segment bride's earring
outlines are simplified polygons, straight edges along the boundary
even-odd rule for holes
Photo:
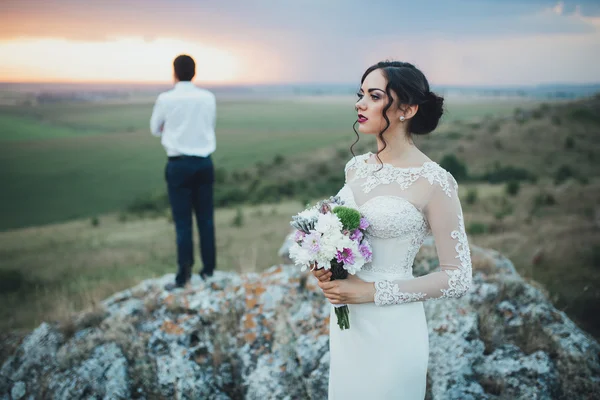
[[[401,122],[404,122],[405,121],[405,117],[404,116],[400,116],[400,118],[399,118]]]

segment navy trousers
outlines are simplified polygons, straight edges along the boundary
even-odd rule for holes
[[[165,171],[169,199],[176,232],[178,271],[176,277],[176,284],[183,285],[191,279],[192,269],[194,262],[193,235],[193,222],[192,213],[195,214],[200,241],[200,252],[203,265],[202,273],[211,276],[216,266],[216,254],[213,198],[214,168],[211,157],[180,156],[182,157],[170,157],[167,163]]]

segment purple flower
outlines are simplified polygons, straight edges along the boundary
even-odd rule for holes
[[[294,238],[295,242],[299,243],[300,242],[301,242],[306,235],[303,231],[298,231],[300,230],[296,231]]]
[[[369,227],[370,225],[368,221],[363,217],[360,220],[359,229],[363,230]]]
[[[330,212],[331,212],[332,208],[330,203],[326,200],[321,200],[323,201],[319,202],[317,207],[318,207],[320,213],[322,214],[326,214]]]
[[[302,247],[308,250],[313,253],[317,253],[320,249],[320,240],[321,236],[319,232],[314,232],[305,236],[302,243]]]
[[[358,229],[356,229],[349,237],[351,240],[359,242],[363,237],[363,233]]]
[[[365,244],[361,244],[359,247],[359,251],[363,257],[364,257],[366,262],[371,262],[372,258],[372,252],[370,246]]]
[[[336,258],[338,262],[341,262],[345,264],[354,264],[354,256],[350,248],[344,248],[343,251],[339,251],[338,249],[337,253]]]

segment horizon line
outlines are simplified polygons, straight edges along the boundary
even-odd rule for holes
[[[478,88],[482,89],[489,88],[528,88],[548,86],[576,86],[583,87],[600,86],[600,81],[594,82],[572,82],[556,81],[554,82],[548,82],[528,84],[463,84],[429,83],[433,87],[449,87],[472,88]],[[45,84],[96,85],[138,85],[142,86],[161,85],[175,85],[174,81],[74,81],[64,81],[60,80],[46,81],[6,81],[0,80],[0,84],[37,84],[41,85]],[[198,85],[220,87],[243,86],[287,86],[300,85],[309,86],[325,85],[348,86],[357,85],[357,83],[349,82],[312,82],[308,81],[272,82],[209,82],[197,81],[191,80],[194,84]]]

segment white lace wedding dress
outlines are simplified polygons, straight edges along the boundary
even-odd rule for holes
[[[366,231],[373,250],[373,260],[356,275],[363,280],[374,283],[376,293],[371,303],[349,305],[350,317],[350,329],[340,331],[332,305],[330,325],[330,357],[329,400],[349,400],[354,399],[377,400],[384,399],[423,400],[425,395],[429,347],[427,326],[423,302],[431,299],[460,297],[470,288],[472,275],[470,254],[456,182],[451,174],[434,162],[429,161],[417,168],[398,168],[388,164],[380,165],[372,152],[351,159],[345,167],[346,183],[338,194],[347,206],[357,209],[367,218],[371,225]],[[431,233],[434,237],[441,270],[415,279],[412,274],[413,261],[426,236]]]

